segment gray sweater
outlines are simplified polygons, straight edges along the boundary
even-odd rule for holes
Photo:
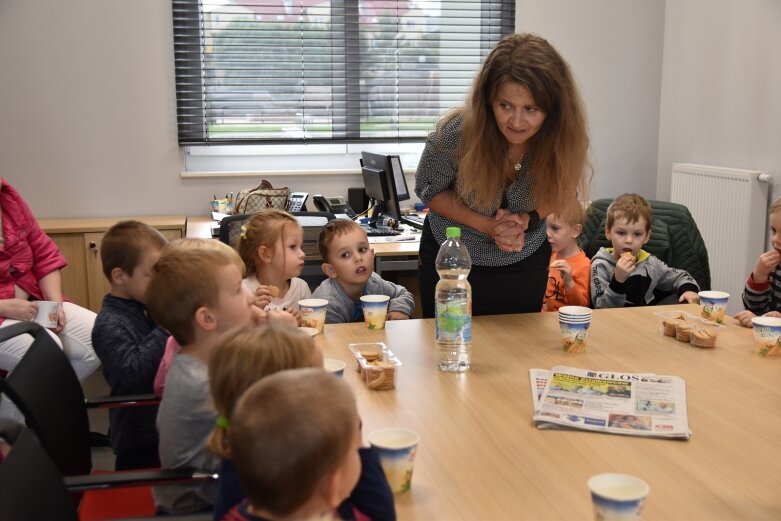
[[[617,261],[612,254],[613,249],[602,247],[592,259],[591,293],[593,308],[609,308],[654,305],[665,297],[675,293],[679,296],[687,291],[699,292],[699,288],[694,278],[686,271],[670,267],[658,258],[643,250],[638,253],[639,260],[634,269],[625,282],[621,283],[614,278],[614,274]]]
[[[173,468],[188,467],[208,471],[216,471],[220,461],[205,447],[208,437],[215,425],[216,416],[209,390],[207,365],[194,357],[180,353],[175,356],[166,378],[165,390],[159,409],[157,422],[160,438],[159,451],[162,468]],[[214,483],[197,485],[174,485],[155,487],[154,494],[158,510],[170,513],[184,513],[202,510],[209,507],[213,504],[216,487]]]
[[[354,302],[344,291],[339,283],[334,279],[329,278],[323,281],[313,293],[311,298],[319,298],[328,300],[326,323],[341,323],[352,322],[356,312],[356,305],[360,309],[360,302]],[[412,294],[405,287],[383,280],[377,273],[372,273],[364,288],[363,295],[373,294],[390,296],[388,311],[400,311],[411,317],[415,306]]]

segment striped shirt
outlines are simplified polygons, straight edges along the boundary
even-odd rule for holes
[[[449,189],[457,191],[456,182],[458,174],[458,157],[457,152],[460,138],[462,118],[459,116],[446,123],[439,132],[435,131],[429,135],[418,165],[416,176],[415,191],[418,196],[426,204],[439,193]],[[446,240],[446,228],[450,226],[460,226],[463,241],[469,251],[473,264],[483,266],[505,266],[519,262],[534,253],[547,238],[544,220],[532,217],[526,235],[523,249],[519,252],[506,252],[498,248],[492,237],[462,223],[451,220],[431,210],[427,215],[434,236],[440,245]],[[524,156],[519,174],[514,182],[506,188],[503,197],[503,207],[514,213],[532,213],[536,206],[533,194],[533,180],[528,156]],[[488,216],[496,214],[494,210],[479,210],[472,208],[476,212]]]
[[[753,273],[747,279],[742,298],[745,308],[757,315],[762,315],[770,311],[777,311],[781,312],[781,264],[770,273],[768,281],[763,283],[754,282]]]

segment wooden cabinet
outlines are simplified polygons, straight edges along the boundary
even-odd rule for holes
[[[98,313],[104,296],[109,290],[109,285],[103,273],[100,258],[100,246],[104,234],[112,225],[122,220],[135,219],[146,223],[158,229],[169,240],[183,237],[186,226],[186,216],[153,216],[149,217],[85,218],[73,219],[39,219],[39,225],[56,243],[68,261],[68,265],[62,272],[64,294],[72,301]]]

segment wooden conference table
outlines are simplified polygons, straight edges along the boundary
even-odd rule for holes
[[[410,492],[395,497],[399,520],[502,520],[591,519],[592,511],[586,482],[591,475],[604,472],[626,472],[647,480],[651,489],[644,511],[645,520],[690,520],[781,519],[781,450],[781,358],[765,359],[754,354],[752,332],[728,318],[713,350],[701,350],[660,335],[656,310],[681,309],[698,314],[698,306],[685,305],[650,308],[594,310],[586,353],[573,355],[561,351],[556,313],[478,317],[473,322],[473,368],[464,374],[441,373],[434,368],[433,320],[390,321],[384,331],[372,331],[359,324],[328,325],[316,340],[327,356],[347,361],[346,379],[355,391],[365,435],[377,428],[394,426],[415,429],[421,436]],[[533,367],[549,369],[558,364],[582,368],[677,375],[686,379],[691,440],[686,441],[643,438],[587,432],[538,430],[532,423],[532,402],[528,370]],[[370,391],[359,379],[347,343],[384,341],[402,362],[395,391]]]

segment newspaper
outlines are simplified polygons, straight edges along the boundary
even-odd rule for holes
[[[624,373],[609,371],[595,371],[556,365],[552,370],[530,369],[530,378],[534,408],[533,420],[540,429],[557,428],[585,430],[637,436],[688,439],[691,434],[689,429],[686,402],[685,382],[680,377],[656,375],[651,373]]]

